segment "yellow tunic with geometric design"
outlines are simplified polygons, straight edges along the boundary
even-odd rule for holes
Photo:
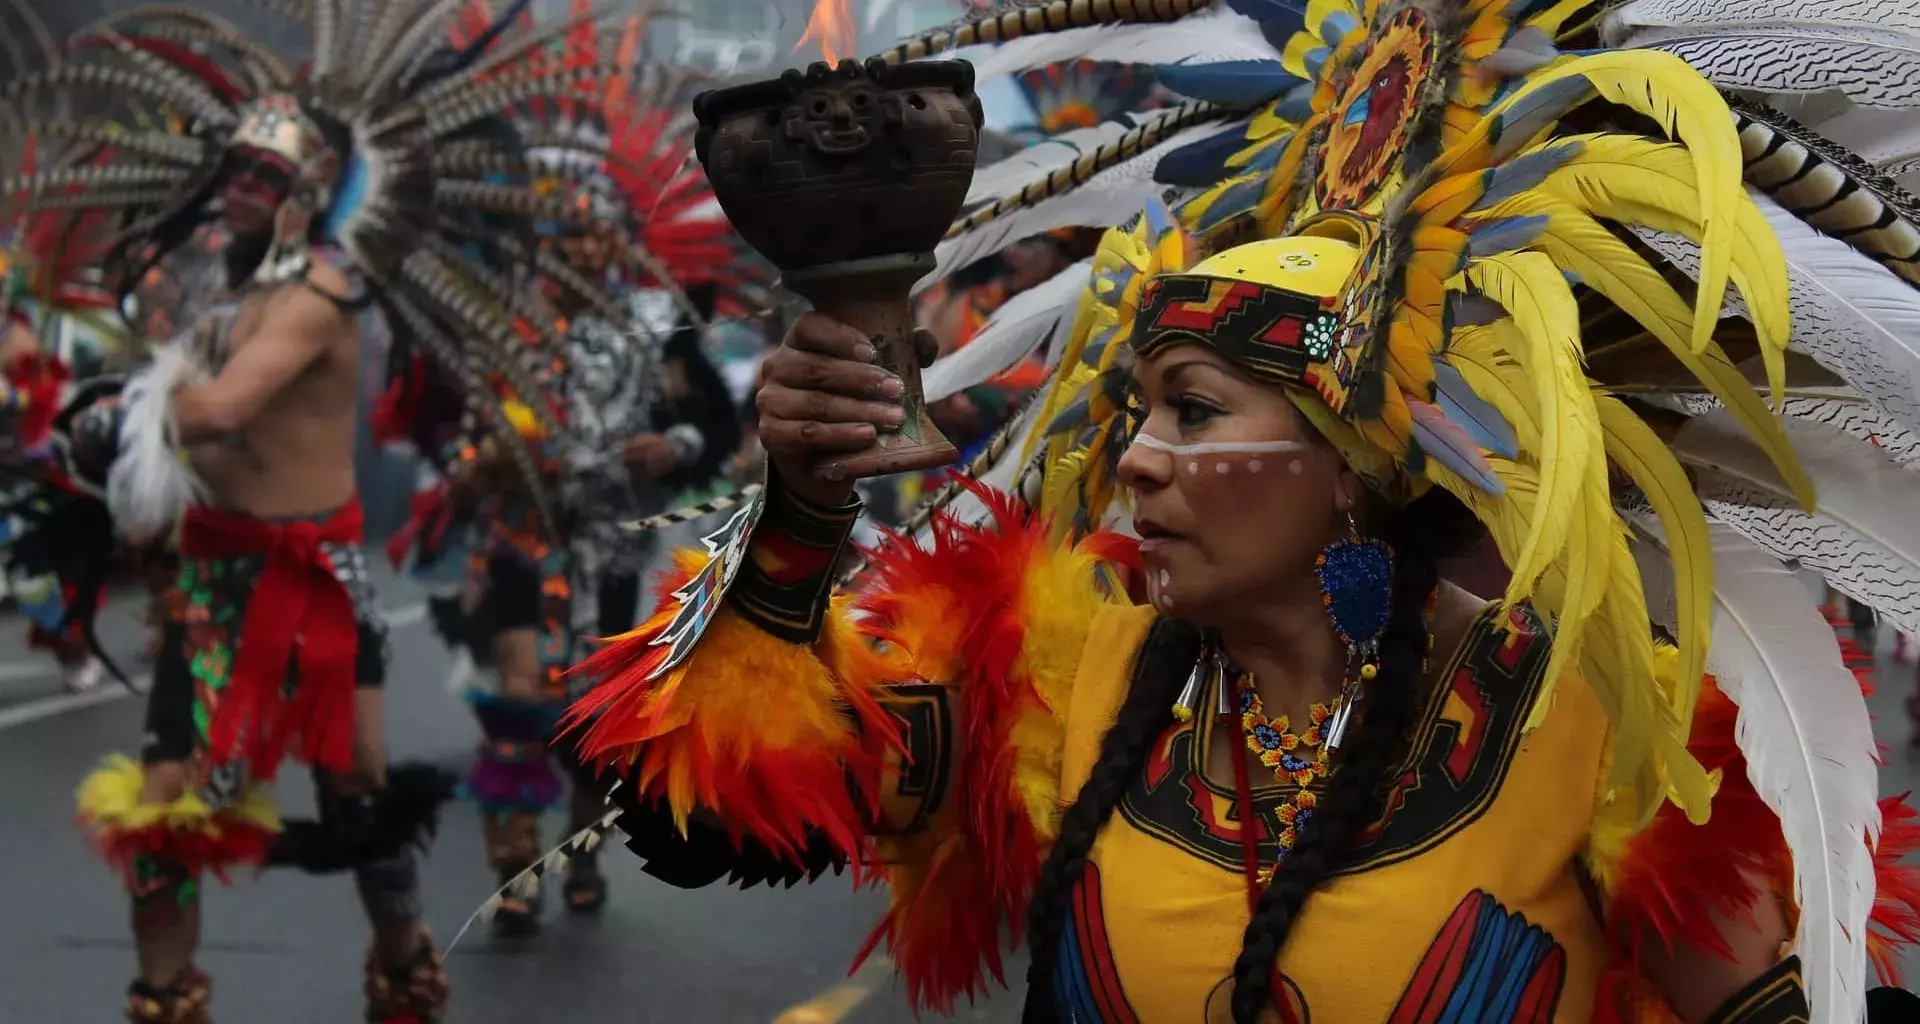
[[[1516,610],[1511,633],[1496,631],[1490,605],[1455,651],[1422,717],[1382,821],[1365,834],[1345,864],[1310,896],[1278,962],[1295,1020],[1317,1024],[1504,1024],[1588,1021],[1606,950],[1577,868],[1587,840],[1605,736],[1606,716],[1583,684],[1565,679],[1543,724],[1521,733],[1539,687],[1549,644],[1531,613]],[[1064,930],[1055,985],[1067,1018],[1085,1024],[1224,1024],[1246,917],[1246,895],[1234,794],[1206,779],[1202,767],[1215,720],[1199,714],[1166,730],[1095,843]],[[1155,618],[1151,609],[1112,607],[1094,621],[1067,709],[1063,794],[1079,791],[1128,687],[1134,658]],[[1262,825],[1263,863],[1273,863],[1283,789],[1268,787],[1253,794]]]
[[[1070,550],[1056,548],[1040,526],[996,505],[994,522],[924,550],[904,544],[887,550],[880,585],[824,611],[817,641],[791,643],[748,621],[731,597],[682,662],[659,672],[679,610],[670,606],[599,653],[590,667],[607,678],[577,710],[594,713],[583,750],[621,758],[623,829],[638,837],[664,806],[675,838],[697,811],[725,823],[727,848],[746,838],[777,860],[822,870],[822,849],[884,874],[892,900],[872,942],[890,953],[914,1004],[942,1012],[1004,973],[1004,942],[1020,932],[1064,811],[1082,790],[1126,696],[1186,663],[1189,628],[1127,603],[1094,582],[1096,563],[1126,556],[1119,542],[1097,536]],[[1714,801],[1715,821],[1698,828],[1663,810],[1655,828],[1622,823],[1618,801],[1598,807],[1612,737],[1610,717],[1578,674],[1565,674],[1530,731],[1553,644],[1536,613],[1522,604],[1504,621],[1487,605],[1443,661],[1379,816],[1344,851],[1331,876],[1313,890],[1277,959],[1281,994],[1304,1024],[1588,1024],[1604,978],[1612,1020],[1669,1020],[1601,920],[1646,920],[1649,895],[1693,929],[1714,927],[1702,908],[1757,898],[1742,873],[1720,870],[1748,848],[1780,842],[1768,812],[1731,766]],[[1164,729],[1105,821],[1070,896],[1056,948],[1028,952],[1055,959],[1051,997],[1074,1024],[1217,1024],[1223,1022],[1248,915],[1236,799],[1202,772],[1215,721],[1204,715]],[[1285,791],[1271,786],[1256,794],[1261,864],[1275,863]],[[1668,878],[1643,843],[1686,847],[1713,877]],[[662,586],[691,593],[706,561],[688,558]],[[1751,809],[1721,807],[1734,790]]]

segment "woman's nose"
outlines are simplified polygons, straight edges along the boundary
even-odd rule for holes
[[[1140,444],[1129,444],[1119,460],[1116,469],[1117,481],[1124,487],[1138,491],[1146,491],[1165,486],[1171,482],[1173,470],[1173,458],[1170,454],[1152,449]]]

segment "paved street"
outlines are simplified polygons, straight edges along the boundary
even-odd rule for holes
[[[882,905],[878,893],[855,893],[837,878],[790,891],[677,890],[650,879],[621,848],[606,857],[613,895],[601,918],[566,920],[550,905],[548,931],[530,943],[505,944],[478,925],[450,959],[457,1024],[520,1024],[527,1021],[619,1021],[634,1024],[766,1024],[837,984]],[[24,650],[24,625],[10,612],[0,618],[0,870],[12,893],[0,915],[0,1022],[87,1024],[115,1020],[132,961],[121,890],[70,825],[73,787],[101,753],[135,748],[142,702],[103,689],[105,701],[73,708],[47,655]],[[209,885],[203,965],[214,978],[216,1020],[273,1024],[348,1024],[359,1019],[363,926],[349,880],[278,872],[231,890]],[[444,686],[447,654],[424,620],[417,590],[383,575],[380,591],[394,625],[390,715],[395,756],[463,766],[477,737],[469,712]],[[476,811],[466,802],[450,807],[424,876],[429,917],[438,935],[448,938],[493,888],[482,858]],[[855,1024],[910,1021],[904,998],[881,970],[857,978],[879,989],[843,1020]],[[105,643],[133,667],[141,640],[133,604],[103,615]],[[306,782],[294,770],[281,780],[282,802],[290,814],[311,813]],[[960,1019],[1010,1023],[1018,1017],[1018,1000],[1005,996]]]
[[[615,849],[607,860],[613,884],[612,902],[598,920],[566,920],[551,912],[548,932],[532,942],[506,945],[477,928],[450,960],[458,1024],[518,1024],[527,1020],[765,1024],[843,981],[846,964],[878,911],[877,893],[852,894],[840,880],[789,891],[677,891],[641,875],[634,860]],[[88,1024],[113,1020],[131,964],[124,897],[69,824],[73,786],[102,752],[131,749],[139,732],[140,702],[103,689],[90,704],[64,697],[50,659],[24,650],[17,617],[0,618],[0,867],[12,893],[0,920],[0,1021]],[[215,978],[217,1019],[281,1024],[346,1024],[359,1019],[362,924],[347,880],[277,873],[234,890],[209,887],[204,965]],[[417,590],[382,576],[382,598],[394,626],[391,716],[396,755],[462,765],[476,737],[470,718],[444,685],[447,656],[424,622]],[[442,937],[450,936],[490,889],[472,806],[452,806],[425,875],[431,922]],[[1915,671],[1883,657],[1878,713],[1882,739],[1894,745],[1884,782],[1889,792],[1914,788],[1920,757],[1907,752],[1902,701]],[[912,1019],[896,986],[881,979],[875,992],[842,1020],[856,1024],[901,1024]],[[116,605],[102,624],[109,646],[133,666],[141,638],[131,605]],[[1017,1019],[1018,999],[1004,996],[962,1014],[960,1019],[1010,1023]],[[290,813],[306,813],[306,786],[296,773],[281,784]],[[788,1024],[835,1017],[794,1014]],[[858,987],[885,974],[875,970],[855,980]]]

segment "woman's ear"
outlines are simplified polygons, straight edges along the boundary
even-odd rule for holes
[[[1343,513],[1353,513],[1358,511],[1365,491],[1364,484],[1356,473],[1342,465],[1335,482],[1335,509]]]

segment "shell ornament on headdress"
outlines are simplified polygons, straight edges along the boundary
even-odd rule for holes
[[[991,78],[1082,59],[1146,66],[1186,103],[1062,135],[988,168],[940,250],[939,278],[1014,241],[1065,226],[1112,227],[1096,256],[1009,302],[963,352],[965,372],[929,370],[947,391],[967,387],[1044,348],[1055,380],[991,448],[1005,457],[973,470],[1009,482],[1068,534],[1117,519],[1114,465],[1138,424],[1133,360],[1170,344],[1209,344],[1249,375],[1278,386],[1383,497],[1402,501],[1438,485],[1466,504],[1487,527],[1513,574],[1506,600],[1531,600],[1556,629],[1548,682],[1577,670],[1612,715],[1612,747],[1601,815],[1630,833],[1668,802],[1704,818],[1714,785],[1684,748],[1704,672],[1740,707],[1740,740],[1754,786],[1780,818],[1794,860],[1799,938],[1816,1021],[1861,1017],[1879,816],[1868,710],[1812,597],[1787,566],[1809,569],[1907,631],[1920,625],[1920,340],[1920,148],[1920,13],[1900,0],[1782,5],[1751,0],[1142,0],[1057,0],[1003,6],[906,42],[885,54],[895,62],[958,53]],[[1646,625],[1652,620],[1677,644],[1674,661]]]
[[[207,204],[209,189],[248,148],[270,152],[297,170],[291,214],[285,207],[263,275],[274,280],[303,273],[309,237],[338,249],[371,287],[398,341],[425,351],[462,385],[480,425],[497,433],[537,488],[532,457],[500,406],[501,384],[519,396],[541,396],[560,341],[554,324],[525,306],[543,278],[604,308],[615,308],[596,282],[583,281],[541,250],[525,225],[536,219],[590,217],[565,197],[536,195],[516,125],[535,134],[574,97],[596,95],[609,81],[644,82],[649,90],[674,88],[673,74],[641,75],[635,27],[608,29],[593,12],[538,27],[524,19],[527,0],[496,13],[482,3],[404,0],[316,0],[287,10],[308,29],[311,60],[297,69],[216,15],[175,4],[142,4],[104,17],[56,47],[48,41],[40,68],[0,85],[0,192],[7,215],[51,209],[98,211],[121,217],[130,240]],[[52,143],[92,145],[102,160],[35,170],[23,167],[15,154]],[[563,64],[526,63],[565,38],[575,59]],[[526,402],[548,431],[562,430],[546,400]],[[473,29],[459,45],[448,44],[449,27],[464,19]],[[550,144],[574,150],[582,145],[562,137]]]

